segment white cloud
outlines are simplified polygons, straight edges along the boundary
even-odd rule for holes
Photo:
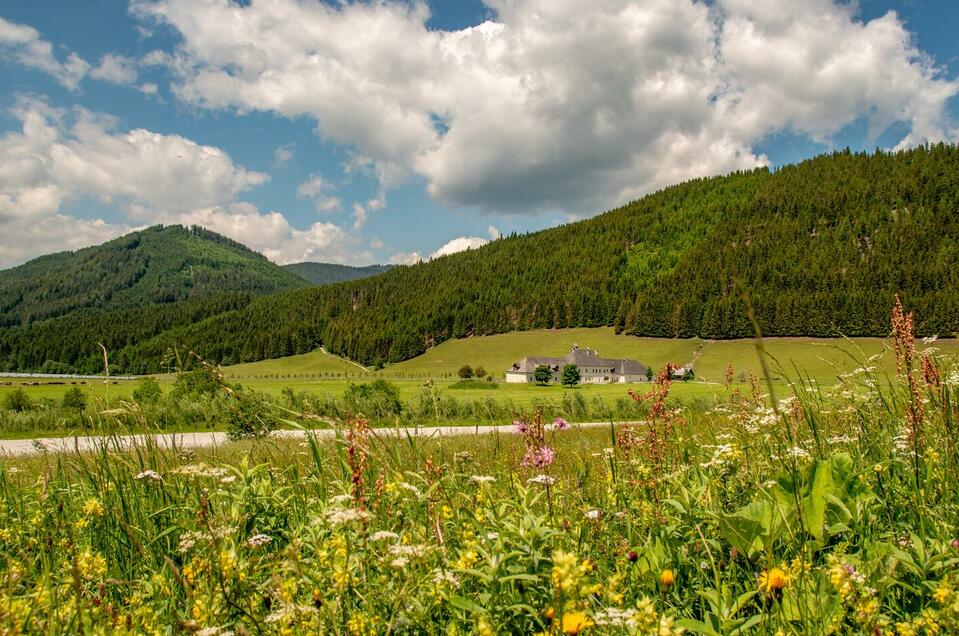
[[[66,112],[36,100],[21,99],[10,113],[21,121],[21,129],[0,136],[0,267],[7,267],[42,253],[98,243],[150,222],[196,224],[219,231],[260,251],[280,262],[321,258],[343,262],[364,262],[373,258],[368,251],[355,249],[354,239],[338,226],[328,223],[316,223],[305,229],[293,228],[282,214],[274,211],[262,213],[252,205],[235,201],[239,194],[264,182],[267,176],[236,165],[224,151],[175,135],[164,135],[142,129],[119,131],[115,119],[81,109]],[[116,205],[127,217],[115,223],[73,217],[62,210],[66,205],[91,198]]]
[[[158,88],[157,84],[150,82],[146,82],[137,87],[141,92],[146,95],[156,95],[158,92]]]
[[[293,142],[287,144],[281,145],[275,148],[274,153],[274,167],[279,168],[285,167],[292,159],[294,155],[295,145]]]
[[[501,238],[501,233],[494,225],[489,225],[487,231],[489,236],[491,240],[496,240]]]
[[[37,69],[49,74],[65,87],[71,90],[76,89],[89,70],[91,65],[74,53],[69,53],[63,63],[56,58],[52,44],[41,38],[39,32],[33,27],[8,21],[0,17],[0,51],[24,66]]]
[[[422,256],[419,252],[413,251],[415,252],[398,252],[393,254],[389,259],[389,264],[398,265],[414,265],[423,261],[424,260]]]
[[[114,118],[77,108],[68,113],[39,101],[21,99],[11,112],[21,123],[21,129],[0,136],[0,215],[28,217],[56,212],[65,200],[89,195],[102,201],[134,206],[143,214],[155,210],[178,212],[232,201],[237,194],[263,183],[268,176],[235,165],[227,154],[218,148],[200,145],[179,135],[164,135],[141,129],[119,132]]]
[[[355,201],[352,206],[354,220],[353,229],[357,230],[361,228],[366,224],[367,218],[367,209],[361,204]]]
[[[134,14],[172,25],[183,37],[175,53],[153,56],[175,75],[174,93],[183,101],[203,108],[271,111],[288,117],[313,116],[320,136],[355,150],[348,168],[371,170],[386,188],[415,173],[426,179],[429,194],[442,203],[500,212],[550,210],[581,214],[610,207],[678,180],[754,166],[767,161],[753,150],[765,136],[785,129],[826,142],[848,123],[866,118],[876,134],[897,121],[908,125],[903,146],[957,136],[947,117],[946,101],[957,93],[957,84],[940,79],[931,61],[916,48],[901,20],[893,12],[864,23],[850,6],[825,0],[752,2],[747,0],[720,0],[715,7],[690,0],[650,0],[642,3],[617,0],[487,0],[497,17],[476,27],[450,32],[428,30],[425,3],[374,2],[312,3],[282,0],[244,5],[216,0],[134,0]]]
[[[131,231],[134,227],[124,224],[111,224],[99,219],[82,219],[55,213],[44,217],[30,220],[19,218],[5,221],[0,215],[0,268],[12,267],[38,255],[67,250],[74,250],[106,241]]]
[[[246,203],[236,203],[228,206],[200,209],[184,214],[170,216],[166,221],[187,224],[197,224],[224,234],[262,253],[273,261],[281,264],[304,261],[366,262],[372,258],[369,252],[355,251],[354,241],[339,227],[331,223],[316,223],[303,230],[292,227],[283,215],[275,211],[262,213],[253,205]]]
[[[430,259],[432,259],[472,249],[476,249],[488,243],[488,240],[480,237],[464,237],[453,238],[430,255]]]
[[[305,198],[313,198],[317,196],[322,192],[330,188],[330,185],[321,175],[313,174],[305,181],[300,184],[297,189],[298,196]]]
[[[110,53],[103,56],[99,66],[90,71],[89,76],[92,78],[101,80],[120,85],[131,85],[135,84],[138,78],[138,74],[135,60],[116,54]]]
[[[300,184],[297,189],[297,195],[301,198],[314,200],[314,209],[319,213],[327,213],[336,211],[342,208],[340,200],[329,193],[334,190],[334,186],[319,174],[312,174],[308,179]]]

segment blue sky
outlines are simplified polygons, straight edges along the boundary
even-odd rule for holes
[[[736,169],[793,162],[835,148],[891,148],[956,138],[959,47],[950,26],[959,23],[959,7],[950,1],[770,2],[658,0],[641,3],[555,0],[345,3],[280,0],[231,5],[219,0],[89,0],[80,2],[9,2],[0,9],[0,164],[0,257],[0,267],[12,266],[45,252],[78,248],[151,223],[199,222],[249,244],[277,261],[408,262],[481,244],[503,233],[530,231],[589,216],[677,181]]]

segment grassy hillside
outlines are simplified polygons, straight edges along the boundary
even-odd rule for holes
[[[388,271],[393,266],[387,265],[373,265],[362,267],[356,267],[338,264],[310,262],[302,262],[282,266],[282,268],[296,275],[314,285],[323,285],[362,279]]]
[[[656,339],[616,334],[611,327],[587,329],[536,330],[447,341],[431,349],[422,355],[407,361],[387,366],[379,373],[386,376],[405,377],[453,377],[461,366],[482,367],[496,378],[502,379],[507,367],[524,356],[562,356],[569,352],[573,344],[598,350],[600,356],[616,358],[627,357],[657,369],[669,362],[684,364],[691,360],[694,352],[701,343],[698,339]]]
[[[368,374],[367,370],[360,365],[320,350],[313,352],[251,363],[233,365],[224,368],[224,375],[231,379],[279,379],[305,377],[315,378],[327,376],[363,376]]]
[[[0,327],[26,324],[67,314],[80,309],[111,309],[170,303],[232,292],[260,294],[304,286],[304,282],[298,276],[275,265],[261,255],[236,242],[202,228],[185,228],[181,226],[155,226],[93,247],[43,256],[17,267],[0,272]]]

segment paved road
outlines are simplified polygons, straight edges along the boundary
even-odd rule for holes
[[[54,453],[89,452],[101,449],[105,445],[111,450],[145,444],[150,439],[162,448],[215,447],[230,443],[225,432],[197,432],[193,433],[181,433],[108,436],[89,436],[11,440],[0,440],[0,456],[21,456],[47,452]],[[407,436],[426,437],[493,433],[498,431],[508,434],[516,432],[513,426],[480,425],[476,426],[451,426],[395,428],[381,428],[373,429],[375,435],[382,437],[395,437],[403,439]],[[272,433],[273,438],[305,438],[306,432],[296,430],[283,430]],[[609,421],[571,424],[571,429],[609,427]],[[318,438],[331,438],[336,432],[331,429],[314,430]],[[617,426],[627,423],[618,422]]]

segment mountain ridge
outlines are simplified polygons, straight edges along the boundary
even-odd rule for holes
[[[255,295],[304,286],[305,281],[273,264],[262,255],[234,240],[197,226],[157,225],[130,233],[95,246],[41,256],[16,267],[0,271],[0,326],[24,325],[65,315],[78,310],[122,308],[164,304],[232,292],[241,292]]]
[[[365,266],[354,266],[322,262],[305,261],[280,266],[284,269],[293,273],[314,285],[323,285],[362,279],[388,271],[394,266],[375,264]]]
[[[448,339],[541,328],[614,326],[618,332],[661,337],[741,338],[753,335],[752,312],[764,334],[780,336],[885,336],[889,330],[888,311],[897,293],[917,316],[917,333],[949,335],[959,332],[959,149],[955,145],[939,144],[901,152],[831,153],[773,171],[762,168],[680,183],[592,218],[528,234],[508,236],[477,249],[410,266],[398,266],[374,277],[324,286],[311,286],[260,296],[197,320],[172,316],[162,329],[146,329],[138,340],[128,331],[101,327],[90,317],[82,325],[68,315],[54,325],[0,330],[0,365],[33,369],[52,358],[78,368],[96,365],[95,338],[111,340],[128,372],[153,372],[173,347],[185,347],[215,362],[238,363],[308,352],[324,345],[330,352],[369,365],[407,360]]]

